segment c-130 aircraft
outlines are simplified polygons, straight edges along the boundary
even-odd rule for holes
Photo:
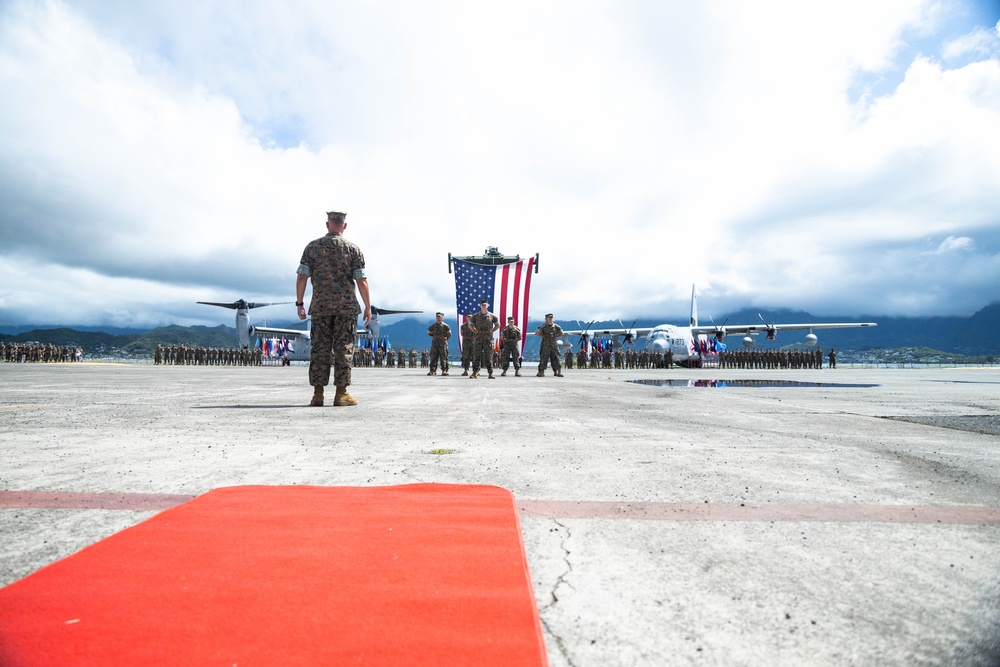
[[[236,310],[235,326],[238,345],[240,349],[249,349],[253,338],[257,336],[266,337],[280,337],[286,339],[291,345],[286,355],[289,361],[309,361],[311,352],[310,330],[290,329],[251,325],[249,312],[251,309],[275,305],[286,305],[294,302],[255,303],[240,299],[231,303],[209,302],[196,302],[200,304],[227,308]],[[372,306],[372,316],[367,327],[358,327],[355,335],[375,339],[379,337],[380,325],[379,315],[387,315],[411,313],[419,313],[424,311],[383,309]]]
[[[768,339],[773,341],[778,331],[809,330],[804,339],[805,345],[814,346],[819,340],[812,330],[840,328],[877,327],[877,323],[847,323],[843,322],[799,324],[768,324],[761,316],[762,324],[728,325],[699,325],[695,284],[692,288],[690,321],[688,326],[662,324],[649,328],[592,329],[564,330],[565,336],[579,336],[589,351],[592,337],[610,337],[613,341],[612,346],[618,348],[623,342],[632,343],[642,336],[646,338],[645,351],[665,353],[669,350],[673,353],[673,363],[684,366],[700,366],[702,359],[702,351],[709,348],[709,342],[712,338],[721,343],[730,334],[745,334],[741,342],[747,349],[755,346],[754,336],[764,332]]]

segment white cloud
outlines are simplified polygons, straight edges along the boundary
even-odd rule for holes
[[[879,73],[897,67],[906,34],[933,35],[942,13],[931,0],[839,4],[833,9],[794,2],[765,6],[740,3],[517,3],[500,7],[468,3],[296,4],[296,9],[243,2],[113,4],[83,0],[76,3],[11,3],[0,12],[0,195],[8,204],[0,215],[0,267],[46,266],[54,289],[102,315],[111,310],[81,297],[75,271],[88,272],[135,310],[168,319],[182,314],[126,296],[136,285],[159,300],[281,299],[290,293],[300,249],[322,231],[323,210],[348,210],[348,235],[365,250],[376,305],[447,310],[454,294],[446,254],[476,254],[493,244],[505,252],[542,255],[532,304],[581,318],[683,313],[692,280],[723,308],[769,302],[819,311],[911,313],[970,311],[993,298],[1000,276],[970,286],[935,263],[915,278],[906,266],[929,238],[977,238],[963,256],[984,268],[1000,253],[992,211],[1000,210],[1000,59],[985,57],[949,69],[926,55],[906,63],[903,82],[888,94],[854,103],[849,92],[859,72]],[[8,304],[34,296],[30,280],[0,302],[0,324],[26,316]],[[214,318],[192,303],[187,317]]]
[[[980,58],[1000,57],[1000,22],[990,30],[979,26],[975,30],[945,44],[942,50],[942,55],[948,60],[956,60],[967,57]]]
[[[949,236],[943,240],[934,252],[937,254],[956,251],[973,251],[975,246],[973,239],[969,237],[963,237]]]

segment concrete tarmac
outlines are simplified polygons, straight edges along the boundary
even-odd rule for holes
[[[0,585],[5,585],[180,501],[218,487],[238,485],[391,485],[421,482],[494,484],[511,490],[518,500],[523,534],[552,666],[665,665],[979,665],[1000,666],[1000,368],[925,369],[566,371],[566,377],[496,377],[428,377],[422,369],[355,369],[352,392],[361,403],[353,408],[310,408],[306,367],[229,368],[88,364],[0,364]],[[628,382],[640,380],[761,380],[761,386],[659,387]],[[824,383],[820,386],[764,386],[779,380]]]

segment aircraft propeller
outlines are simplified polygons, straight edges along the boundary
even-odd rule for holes
[[[773,341],[776,340],[777,329],[776,329],[775,324],[781,312],[778,312],[770,324],[763,318],[762,314],[758,313],[758,317],[764,324],[766,328],[766,336],[769,341]],[[743,345],[748,348],[753,348],[755,344],[753,337],[751,337],[757,333],[752,334],[748,333],[743,339]]]
[[[727,335],[727,332],[725,328],[725,324],[727,323],[731,316],[727,316],[726,320],[724,321],[723,325],[715,325],[714,318],[710,317],[712,324],[715,329],[714,336],[716,340],[720,342],[724,341]]]
[[[589,350],[589,343],[590,339],[589,328],[593,325],[596,320],[592,320],[586,327],[583,327],[584,331],[581,335],[579,341],[583,346]],[[577,323],[579,325],[581,324],[578,320]]]
[[[627,331],[623,337],[623,344],[634,344],[635,340],[633,329],[637,321],[637,317],[627,329]],[[624,330],[625,328],[621,320],[619,318],[619,323]]]
[[[777,320],[780,316],[780,312],[775,314],[775,317],[769,325],[760,313],[758,313],[758,316],[765,325],[766,327],[766,334],[769,341],[774,341],[776,337],[777,330],[775,324]]]

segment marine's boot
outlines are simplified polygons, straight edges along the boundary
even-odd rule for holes
[[[494,375],[493,374],[491,370],[488,375],[488,379],[495,379]]]
[[[324,386],[315,386],[314,389],[314,393],[312,398],[310,402],[310,406],[320,407],[324,405]]]
[[[560,370],[558,370],[554,371],[554,375],[557,377],[563,377],[563,375],[560,368]]]
[[[427,373],[428,376],[432,376],[436,375],[436,371],[434,370],[432,370]]]
[[[443,376],[448,376],[449,374],[448,370],[443,370],[442,373]]]
[[[521,375],[520,371],[521,370],[517,369],[515,371],[515,376],[520,377]]]
[[[544,377],[544,371],[539,370],[537,374],[537,377]]]
[[[358,401],[347,392],[346,386],[337,386],[334,401],[334,406],[353,406],[358,404]]]
[[[469,374],[469,373],[468,369],[465,369],[462,374],[462,376],[468,376]]]
[[[502,371],[501,376],[505,376],[507,375],[507,371],[506,369]]]

